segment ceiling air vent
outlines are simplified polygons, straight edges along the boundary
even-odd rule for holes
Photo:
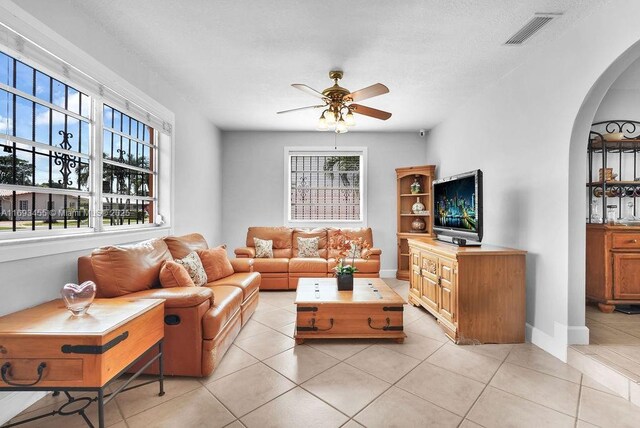
[[[531,37],[552,20],[560,16],[560,13],[537,13],[532,19],[506,41],[504,45],[520,45],[522,44]]]

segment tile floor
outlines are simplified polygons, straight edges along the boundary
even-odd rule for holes
[[[213,375],[206,379],[170,378],[166,384],[167,395],[157,398],[157,384],[145,386],[122,394],[107,407],[107,425],[114,428],[155,427],[378,427],[546,427],[638,427],[640,408],[531,344],[504,345],[456,346],[445,337],[431,316],[421,309],[407,306],[405,312],[406,340],[404,344],[381,341],[312,341],[296,347],[292,337],[295,312],[293,292],[261,292],[261,304],[252,319],[244,328]],[[80,417],[51,417],[26,427],[84,427]],[[48,396],[17,417],[15,421],[55,408],[58,399]],[[388,279],[389,284],[406,298],[408,293],[408,283]],[[95,419],[95,408],[89,415]]]
[[[583,371],[587,371],[599,381],[640,406],[640,314],[630,315],[618,312],[604,313],[598,310],[596,306],[586,305],[586,324],[589,329],[590,337],[590,345],[573,345],[569,351],[569,362]]]

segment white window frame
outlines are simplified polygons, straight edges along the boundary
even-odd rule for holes
[[[167,235],[172,232],[173,204],[173,189],[174,129],[175,115],[148,95],[130,84],[87,53],[81,50],[12,3],[2,3],[0,7],[0,46],[6,54],[90,96],[92,100],[90,130],[90,153],[102,156],[102,104],[106,103],[153,128],[156,133],[154,153],[157,173],[153,176],[156,201],[154,224],[106,227],[90,223],[90,227],[47,230],[6,232],[0,235],[0,247],[11,246],[12,252],[0,251],[0,262],[45,255],[60,252],[60,247],[55,243],[65,240],[64,251],[77,251],[103,245],[129,242]],[[102,184],[91,187],[97,191],[90,193],[93,212],[102,210]],[[101,168],[92,168],[90,182],[102,182],[101,162],[97,162]],[[43,193],[60,193],[59,189],[37,188]],[[31,190],[31,186],[11,186],[19,190]],[[81,70],[72,64],[82,64]]]
[[[284,148],[284,223],[290,227],[329,227],[333,226],[354,227],[367,227],[367,161],[368,155],[366,147],[329,147],[315,146],[311,147],[299,146],[288,146]],[[305,156],[360,156],[360,220],[327,220],[323,219],[313,220],[295,220],[291,218],[291,157],[300,155]]]

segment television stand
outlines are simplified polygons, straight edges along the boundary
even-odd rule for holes
[[[436,239],[443,242],[459,246],[460,247],[477,247],[481,246],[481,242],[468,240],[464,238],[450,237],[446,236],[442,237],[439,234]]]

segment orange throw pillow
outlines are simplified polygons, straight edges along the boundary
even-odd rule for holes
[[[165,261],[162,266],[159,276],[160,282],[163,288],[165,288],[195,286],[195,285],[188,272],[185,267],[173,261]]]
[[[235,272],[228,258],[225,245],[213,248],[202,250],[197,250],[197,253],[201,260],[207,275],[208,283],[231,275]]]

